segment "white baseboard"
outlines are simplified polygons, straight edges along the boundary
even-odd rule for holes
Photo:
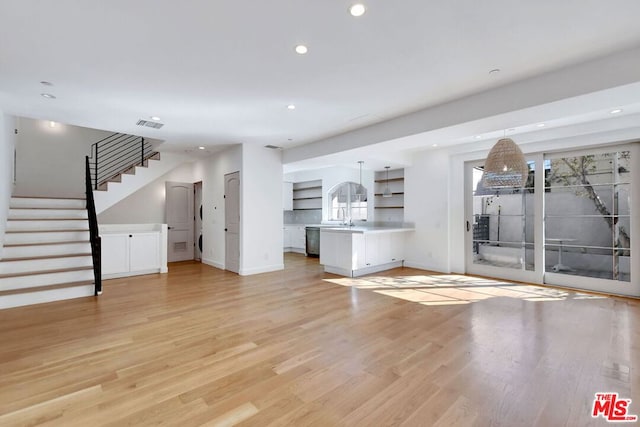
[[[201,262],[204,264],[223,270],[224,270],[224,264],[220,262],[211,259],[203,258],[202,258]]]
[[[435,272],[446,274],[450,274],[452,272],[448,271],[445,271],[437,267],[428,265],[426,264],[418,263],[405,260],[404,262],[404,266],[406,267]]]
[[[272,265],[263,267],[244,269],[239,270],[239,275],[244,276],[270,272],[283,270],[284,268],[284,264],[275,264],[277,265]]]
[[[151,269],[147,270],[131,272],[118,273],[108,274],[102,274],[102,279],[105,280],[119,278],[134,276],[160,273],[162,269]]]

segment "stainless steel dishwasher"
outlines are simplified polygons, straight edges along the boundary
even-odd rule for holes
[[[320,251],[320,227],[305,227],[306,235],[306,256],[319,257]]]

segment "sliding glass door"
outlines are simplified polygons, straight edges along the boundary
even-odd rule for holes
[[[637,218],[637,198],[631,197],[637,186],[637,155],[633,146],[620,148],[545,155],[545,279],[547,283],[628,295],[638,294],[638,273],[632,270],[632,261],[637,255],[632,245],[635,239],[633,233],[637,233],[637,224],[632,224]]]
[[[524,187],[498,190],[484,188],[482,184],[483,162],[468,162],[465,169],[466,217],[466,269],[468,273],[533,283],[544,283],[610,293],[640,296],[640,261],[637,248],[640,229],[640,175],[639,158],[640,144],[636,143],[619,147],[583,150],[574,152],[528,155],[529,177]]]
[[[513,280],[532,281],[536,280],[535,231],[536,181],[536,159],[531,157],[528,161],[529,172],[527,181],[523,188],[512,188],[492,189],[484,187],[482,179],[484,165],[480,163],[467,163],[467,225],[468,232],[466,269],[469,273],[487,276],[508,278]]]

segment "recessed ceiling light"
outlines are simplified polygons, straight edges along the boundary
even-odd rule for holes
[[[615,109],[611,111],[610,110],[610,114],[617,114],[622,112],[624,110],[620,109]]]
[[[293,141],[293,139],[292,138],[288,138],[288,141]]]
[[[41,93],[41,96],[46,98],[49,99],[56,99],[56,96],[53,95],[48,93]]]
[[[53,83],[52,83],[48,81],[42,81],[40,82],[42,85],[49,86],[53,86]]]
[[[198,149],[201,150],[205,150],[205,147],[203,146],[199,146]]]
[[[366,7],[362,4],[358,3],[351,6],[349,9],[350,14],[355,17],[359,17],[363,15],[366,11]]]
[[[544,127],[547,125],[544,123],[540,123],[536,125],[538,126],[536,127],[542,128],[540,127]]]
[[[476,137],[475,135],[475,139],[479,139],[477,140],[482,139],[482,136],[481,135],[477,135]]]
[[[489,71],[490,76],[491,75],[495,75],[498,74],[501,70],[497,68],[495,69],[493,69]]]
[[[49,127],[51,128],[55,128],[57,125],[58,124],[54,121],[49,121]]]
[[[150,119],[156,121],[160,121],[161,119],[160,117],[156,116],[151,116]]]
[[[288,106],[287,104],[287,109],[291,110],[295,110],[296,108],[297,107],[293,104],[289,104]]]
[[[437,147],[438,145],[439,144],[436,143],[432,144],[432,147]]]
[[[302,55],[307,53],[308,52],[308,48],[304,45],[297,45],[295,48],[295,50],[297,53]]]

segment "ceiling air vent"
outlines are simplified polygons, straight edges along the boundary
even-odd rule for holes
[[[274,149],[281,149],[282,147],[277,146],[273,145],[265,145],[265,148]]]
[[[157,122],[144,120],[140,119],[136,124],[139,126],[143,126],[158,129],[162,128],[164,125],[163,123],[159,123]]]

